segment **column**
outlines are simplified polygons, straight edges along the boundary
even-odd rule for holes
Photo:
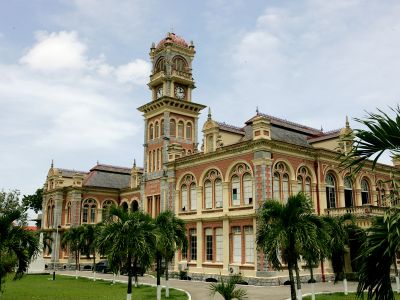
[[[224,182],[222,183],[223,191],[223,211],[224,213],[228,213],[229,211],[230,201],[230,197],[229,182]]]
[[[223,221],[223,271],[228,272],[229,265],[230,261],[230,236],[229,219],[227,218],[226,217]]]
[[[197,221],[196,231],[197,237],[197,266],[198,268],[202,268],[204,250],[203,247],[203,234],[202,221]]]

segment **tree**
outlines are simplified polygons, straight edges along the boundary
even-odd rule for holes
[[[367,299],[386,300],[390,300],[394,299],[394,294],[392,290],[390,274],[392,264],[396,265],[396,254],[400,249],[400,217],[399,208],[392,208],[386,213],[384,217],[377,217],[371,227],[367,229],[366,239],[362,247],[361,253],[359,257],[360,263],[359,278],[359,282],[357,290],[357,294],[358,298],[363,298],[363,294],[364,290],[368,290]],[[398,276],[398,272],[396,267],[396,276]]]
[[[258,214],[257,246],[266,254],[266,259],[270,262],[275,269],[282,270],[282,263],[277,253],[282,252],[282,257],[287,263],[290,281],[291,295],[292,300],[296,300],[296,294],[293,271],[298,271],[297,262],[300,256],[302,244],[317,245],[317,234],[316,225],[320,222],[315,214],[311,201],[303,193],[299,193],[289,197],[287,203],[283,204],[278,201],[271,200],[264,203]],[[297,275],[297,288],[301,298],[301,285],[299,276]]]
[[[132,272],[137,273],[137,265],[140,264],[150,263],[156,247],[156,238],[155,225],[150,216],[140,211],[132,212],[128,211],[126,212],[121,208],[112,207],[110,210],[110,217],[106,220],[105,225],[101,232],[99,245],[101,249],[105,249],[107,256],[112,258],[118,256],[128,269],[128,279],[127,300],[131,300],[132,288]],[[111,264],[116,260],[110,259]]]
[[[240,275],[233,275],[228,277],[230,278],[226,282],[221,275],[220,282],[212,283],[209,286],[211,296],[213,296],[217,293],[218,293],[226,300],[236,299],[239,300],[247,299],[247,291],[242,288],[237,288],[236,285],[240,283],[242,279]]]
[[[95,225],[90,224],[86,224],[82,225],[81,237],[82,249],[83,253],[88,257],[86,258],[90,258],[90,255],[92,255],[93,261],[93,267],[92,265],[93,273],[93,279],[95,282],[96,278],[95,266],[96,262],[96,252],[97,252],[99,248],[98,243],[99,245],[99,239],[98,239],[100,231],[101,231],[101,226],[103,226],[104,225],[100,223]]]
[[[20,219],[22,213],[18,210],[11,210],[4,213],[0,213],[0,296],[2,292],[2,283],[4,282],[6,274],[12,272],[16,269],[14,279],[19,279],[27,269],[31,260],[38,252],[38,240],[36,236],[33,232],[24,229],[22,226],[13,224]]]
[[[165,260],[165,275],[167,283],[166,284],[166,297],[169,298],[168,275],[168,264],[173,258],[177,250],[187,246],[187,242],[185,225],[184,221],[178,218],[170,211],[164,211],[158,215],[155,221],[157,228],[157,248],[156,252],[157,272],[157,299],[159,300],[161,297],[161,289],[160,282],[161,270],[161,266],[162,258],[166,259]]]
[[[8,192],[1,190],[0,193],[0,214],[2,214],[13,211],[17,210],[21,213],[20,214],[17,220],[14,221],[21,225],[26,225],[28,224],[27,220],[27,216],[26,207],[20,204],[19,198],[20,194],[21,193],[17,190],[12,190]]]
[[[82,234],[83,228],[80,226],[70,227],[67,231],[65,231],[62,237],[61,244],[62,248],[65,249],[69,249],[70,252],[74,254],[75,258],[75,262],[76,278],[77,280],[77,274],[79,267],[79,257],[80,253],[83,248],[82,241]]]
[[[22,200],[22,204],[26,207],[35,211],[35,213],[37,213],[42,210],[43,192],[43,188],[39,188],[41,189],[37,189],[35,193],[31,195],[24,195]]]
[[[353,133],[345,138],[353,143],[353,147],[349,154],[345,154],[342,159],[341,165],[347,168],[355,167],[354,172],[355,173],[359,172],[363,167],[367,161],[373,157],[372,164],[372,168],[374,168],[378,160],[385,151],[389,151],[390,155],[395,158],[400,158],[400,108],[398,105],[397,108],[392,110],[395,114],[395,118],[392,118],[387,114],[380,110],[377,111],[380,113],[368,113],[366,119],[354,119],[358,122],[364,125],[368,129],[357,129],[352,132]]]

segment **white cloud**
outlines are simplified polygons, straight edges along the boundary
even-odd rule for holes
[[[56,33],[38,32],[36,35],[37,42],[20,60],[21,63],[26,65],[35,70],[46,71],[56,71],[66,69],[84,69],[87,65],[87,61],[85,55],[87,49],[86,45],[79,41],[77,33],[72,31],[72,32],[61,31]]]
[[[150,67],[149,63],[141,59],[137,59],[132,62],[128,63],[129,64],[119,66],[115,71],[116,76],[119,82],[125,83],[129,82],[133,82],[136,84],[145,84],[148,79],[148,75],[150,74]]]

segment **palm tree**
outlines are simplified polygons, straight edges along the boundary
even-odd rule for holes
[[[102,223],[99,223],[95,225],[89,224],[85,224],[80,227],[82,227],[81,238],[82,245],[82,249],[87,258],[90,258],[90,255],[92,255],[93,261],[92,270],[93,268],[93,279],[95,282],[96,278],[96,272],[95,268],[96,260],[96,251],[97,253],[99,247],[98,246],[99,241],[98,240],[99,234],[101,230]]]
[[[345,270],[345,255],[348,251],[349,239],[349,228],[354,226],[354,216],[350,214],[346,214],[339,217],[324,216],[323,219],[326,224],[328,229],[328,233],[330,237],[329,241],[329,247],[330,251],[329,255],[335,275],[335,282],[339,281],[341,277],[343,277],[344,291],[345,295],[349,294],[348,293],[347,286],[347,278]]]
[[[187,246],[187,242],[185,225],[184,221],[178,218],[170,211],[165,211],[160,213],[155,220],[158,235],[157,242],[156,258],[157,266],[157,300],[160,300],[161,296],[160,275],[161,277],[161,266],[162,258],[166,259],[165,260],[165,268],[166,290],[166,297],[169,298],[168,273],[168,264],[173,258],[177,250]]]
[[[371,227],[367,231],[366,239],[362,247],[361,253],[359,257],[360,261],[359,282],[357,290],[357,296],[362,299],[364,290],[368,290],[367,299],[386,300],[390,300],[394,299],[394,295],[391,284],[390,273],[392,264],[396,265],[396,254],[400,249],[400,217],[399,208],[393,208],[386,213],[384,217],[377,217]]]
[[[24,229],[23,227],[14,224],[21,216],[21,212],[17,210],[11,210],[0,215],[0,297],[2,292],[2,284],[5,279],[5,275],[14,271],[15,269],[15,274],[14,279],[18,279],[22,277],[24,272],[26,271],[32,258],[36,255],[39,250],[38,239],[34,233]]]
[[[229,300],[233,299],[242,300],[247,298],[247,291],[241,288],[236,288],[236,284],[241,283],[242,279],[240,275],[233,275],[228,277],[230,278],[225,282],[222,276],[221,275],[220,282],[212,283],[211,283],[209,287],[211,296],[213,296],[217,293],[219,293],[225,300]]]
[[[301,253],[301,245],[307,244],[312,245],[317,245],[317,234],[316,225],[320,222],[315,214],[311,201],[303,193],[299,193],[293,196],[290,196],[286,204],[281,203],[273,200],[265,202],[258,215],[257,245],[266,255],[267,260],[271,262],[272,265],[275,269],[282,270],[282,264],[278,256],[279,250],[282,250],[283,257],[287,263],[289,274],[292,300],[296,300],[296,294],[293,271],[297,272],[297,287],[300,299],[301,297],[301,284],[298,272],[297,262]]]
[[[70,253],[74,253],[75,259],[75,274],[76,279],[78,278],[79,260],[79,255],[83,248],[82,237],[83,226],[76,226],[70,228],[66,231],[64,233],[61,240],[61,247],[64,249],[69,249]]]
[[[107,257],[111,258],[110,264],[119,260],[113,259],[118,256],[120,261],[123,262],[128,269],[128,279],[127,300],[131,300],[132,288],[132,272],[137,273],[137,264],[150,264],[153,253],[156,248],[156,238],[155,225],[150,216],[140,211],[133,212],[125,211],[121,208],[112,207],[110,210],[110,217],[106,221],[99,240],[99,247],[105,250]]]
[[[354,119],[368,128],[365,130],[361,129],[357,129],[344,139],[346,139],[352,142],[354,137],[353,147],[349,154],[344,156],[341,164],[346,168],[355,167],[354,173],[359,172],[368,160],[373,157],[372,168],[374,168],[378,160],[385,151],[389,151],[392,157],[399,158],[400,156],[400,108],[398,105],[397,108],[391,110],[395,113],[395,118],[392,118],[387,114],[380,110],[379,113],[368,113],[366,119]]]

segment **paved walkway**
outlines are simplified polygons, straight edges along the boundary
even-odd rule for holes
[[[281,300],[290,298],[290,290],[289,286],[252,286],[240,286],[247,290],[248,299],[253,300],[263,299],[274,300]],[[173,279],[169,280],[170,287],[180,288],[189,292],[193,300],[204,300],[208,299],[219,300],[223,299],[219,295],[214,297],[214,298],[209,295],[209,283],[197,281],[184,281]],[[343,283],[341,282],[334,284],[330,282],[326,283],[315,283],[315,292],[339,292],[343,291]],[[156,279],[149,276],[142,277],[139,277],[139,283],[156,284]],[[108,274],[96,273],[96,278],[109,279],[113,278],[113,274]],[[311,286],[308,284],[302,284],[302,291],[303,295],[311,292]],[[358,283],[350,282],[349,281],[348,286],[349,291],[355,291]],[[91,277],[94,275],[89,271],[80,271],[79,276]],[[58,273],[56,274],[75,275],[75,271],[63,271]],[[127,276],[120,276],[116,279],[127,282]],[[163,285],[166,283],[162,277],[161,284]]]

